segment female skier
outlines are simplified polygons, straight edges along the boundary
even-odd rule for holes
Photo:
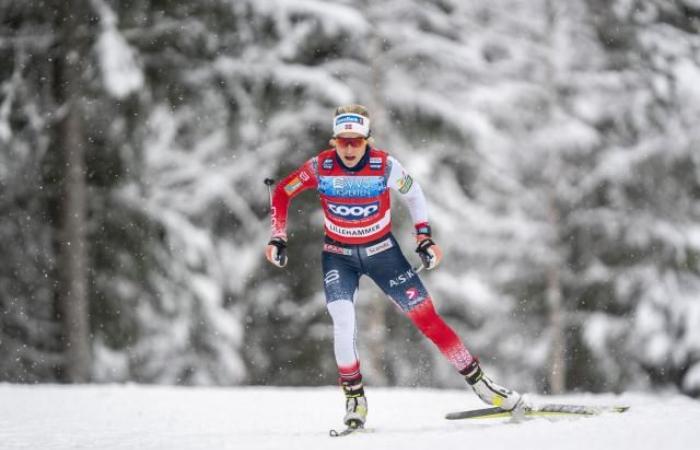
[[[345,424],[351,428],[364,427],[368,411],[357,350],[355,344],[355,306],[360,276],[367,275],[393,300],[427,338],[433,342],[484,402],[509,410],[521,406],[521,395],[496,384],[483,373],[478,360],[466,348],[458,336],[436,311],[430,294],[403,254],[391,232],[390,188],[395,190],[406,202],[415,227],[418,254],[425,269],[434,269],[440,262],[443,253],[432,238],[424,195],[420,186],[404,169],[400,163],[386,152],[375,148],[370,133],[370,119],[367,109],[359,104],[337,107],[333,120],[332,147],[311,158],[281,181],[273,191],[271,212],[272,236],[266,248],[266,257],[274,266],[283,267],[287,264],[286,247],[287,243],[286,226],[290,200],[305,190],[314,188],[318,190],[325,218],[325,235],[322,258],[323,279],[327,306],[334,327],[334,351],[340,377],[339,381],[346,398]]]

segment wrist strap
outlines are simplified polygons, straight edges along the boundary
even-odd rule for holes
[[[268,245],[273,245],[279,248],[286,248],[287,245],[285,240],[281,238],[277,237],[273,237],[268,243]]]

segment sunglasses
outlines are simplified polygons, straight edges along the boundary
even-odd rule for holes
[[[345,147],[349,146],[354,148],[358,148],[364,145],[365,138],[359,137],[349,138],[339,137],[335,138],[337,144],[341,147]]]

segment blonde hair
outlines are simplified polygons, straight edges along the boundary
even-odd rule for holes
[[[344,114],[350,113],[357,114],[370,119],[369,110],[364,106],[360,104],[350,104],[338,106],[335,110],[334,117]],[[370,145],[374,145],[374,140],[371,135],[365,138]],[[335,147],[336,142],[334,138],[330,138],[329,143],[331,146]]]
[[[365,106],[358,104],[351,104],[347,105],[343,105],[336,108],[335,112],[334,117],[344,114],[350,113],[357,114],[370,119],[369,111]]]

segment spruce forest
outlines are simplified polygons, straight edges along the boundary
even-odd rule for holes
[[[700,397],[700,57],[700,2],[696,0],[383,0],[0,0],[0,383],[126,382],[180,385],[249,385],[312,386],[336,384],[332,323],[326,311],[320,265],[324,219],[314,191],[296,198],[289,213],[289,265],[281,270],[265,262],[264,249],[270,235],[268,177],[279,179],[328,146],[333,110],[340,104],[361,103],[370,108],[375,144],[398,158],[426,193],[434,238],[446,254],[439,269],[421,274],[440,311],[495,378],[519,390],[546,393],[673,389]],[[376,386],[461,387],[465,382],[399,310],[366,278],[357,299],[358,341],[366,383]],[[418,262],[408,209],[395,197],[394,232],[409,260]]]

